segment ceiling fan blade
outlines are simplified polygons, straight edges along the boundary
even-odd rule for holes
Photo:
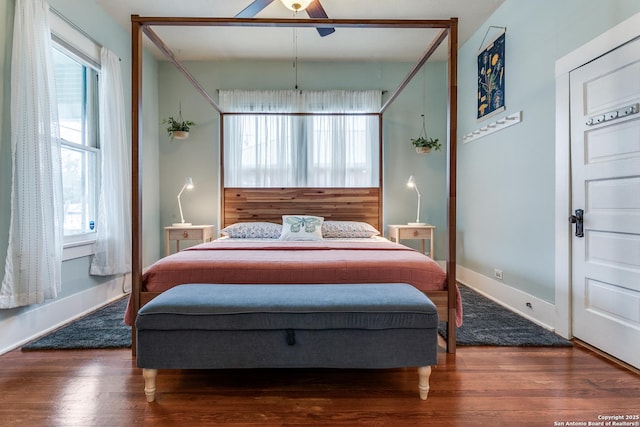
[[[237,18],[252,18],[269,5],[276,0],[255,0],[235,16]]]
[[[312,18],[320,18],[324,19],[328,18],[328,17],[319,0],[313,0],[306,9],[307,14]],[[335,28],[327,27],[320,27],[316,29],[320,35],[320,36],[324,37],[335,32]]]

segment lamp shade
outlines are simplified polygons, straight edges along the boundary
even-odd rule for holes
[[[302,11],[306,9],[313,0],[281,0],[284,5],[289,9],[293,11]]]

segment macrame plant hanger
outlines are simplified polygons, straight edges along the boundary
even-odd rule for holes
[[[181,105],[181,101],[179,101],[179,109],[178,122],[182,123],[184,121],[182,115]]]
[[[174,130],[171,135],[172,139],[183,140],[188,138],[189,134],[188,130],[180,128],[182,129],[178,130]],[[181,102],[180,100],[179,102],[179,112],[178,117],[176,121],[178,124],[182,124],[185,122],[182,115]],[[191,125],[193,124],[191,123],[187,123]]]
[[[426,90],[426,65],[423,65],[422,68],[423,73],[422,80],[422,112],[421,116],[422,120],[422,132],[421,136],[426,139],[427,139],[426,123],[426,119],[425,115],[426,111],[426,97],[427,99]]]
[[[420,136],[426,139],[427,139],[426,120],[425,113],[421,114],[422,122],[422,128]]]
[[[419,138],[424,138],[422,139],[428,140],[427,128],[426,119],[426,100],[427,96],[426,91],[426,69],[423,64],[422,99],[422,112],[421,116],[422,122],[422,128],[420,133]],[[427,153],[432,151],[426,147],[416,147],[416,151],[420,153]]]
[[[423,73],[422,80],[422,112],[421,116],[422,120],[422,132],[420,136],[428,140],[427,128],[426,119],[426,105],[427,95],[426,86],[427,88],[426,81],[426,65],[423,65],[422,68]]]

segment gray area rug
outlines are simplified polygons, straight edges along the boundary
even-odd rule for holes
[[[463,304],[463,325],[457,329],[456,339],[457,345],[514,346],[536,346],[571,347],[572,343],[505,308],[465,286],[460,286]],[[124,297],[53,332],[22,347],[22,351],[64,349],[114,349],[131,347],[131,328],[122,322],[128,298]],[[446,323],[440,323],[439,333],[446,338]]]
[[[456,330],[456,345],[467,346],[527,346],[550,347],[569,347],[574,346],[571,342],[548,330],[528,320],[465,286],[459,285],[463,306],[463,325]],[[446,338],[446,323],[441,322],[439,329],[439,334]]]
[[[131,327],[123,323],[124,312],[128,301],[128,296],[116,301],[62,327],[22,347],[22,351],[65,349],[114,349],[131,347]]]

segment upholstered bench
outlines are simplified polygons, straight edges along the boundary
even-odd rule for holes
[[[293,368],[353,368],[371,369],[418,367],[418,385],[420,399],[427,399],[431,366],[437,363],[437,332],[438,320],[436,307],[424,294],[408,284],[247,285],[190,284],[177,286],[161,294],[140,309],[135,324],[137,331],[137,365],[143,369],[147,402],[155,399],[157,369]]]

